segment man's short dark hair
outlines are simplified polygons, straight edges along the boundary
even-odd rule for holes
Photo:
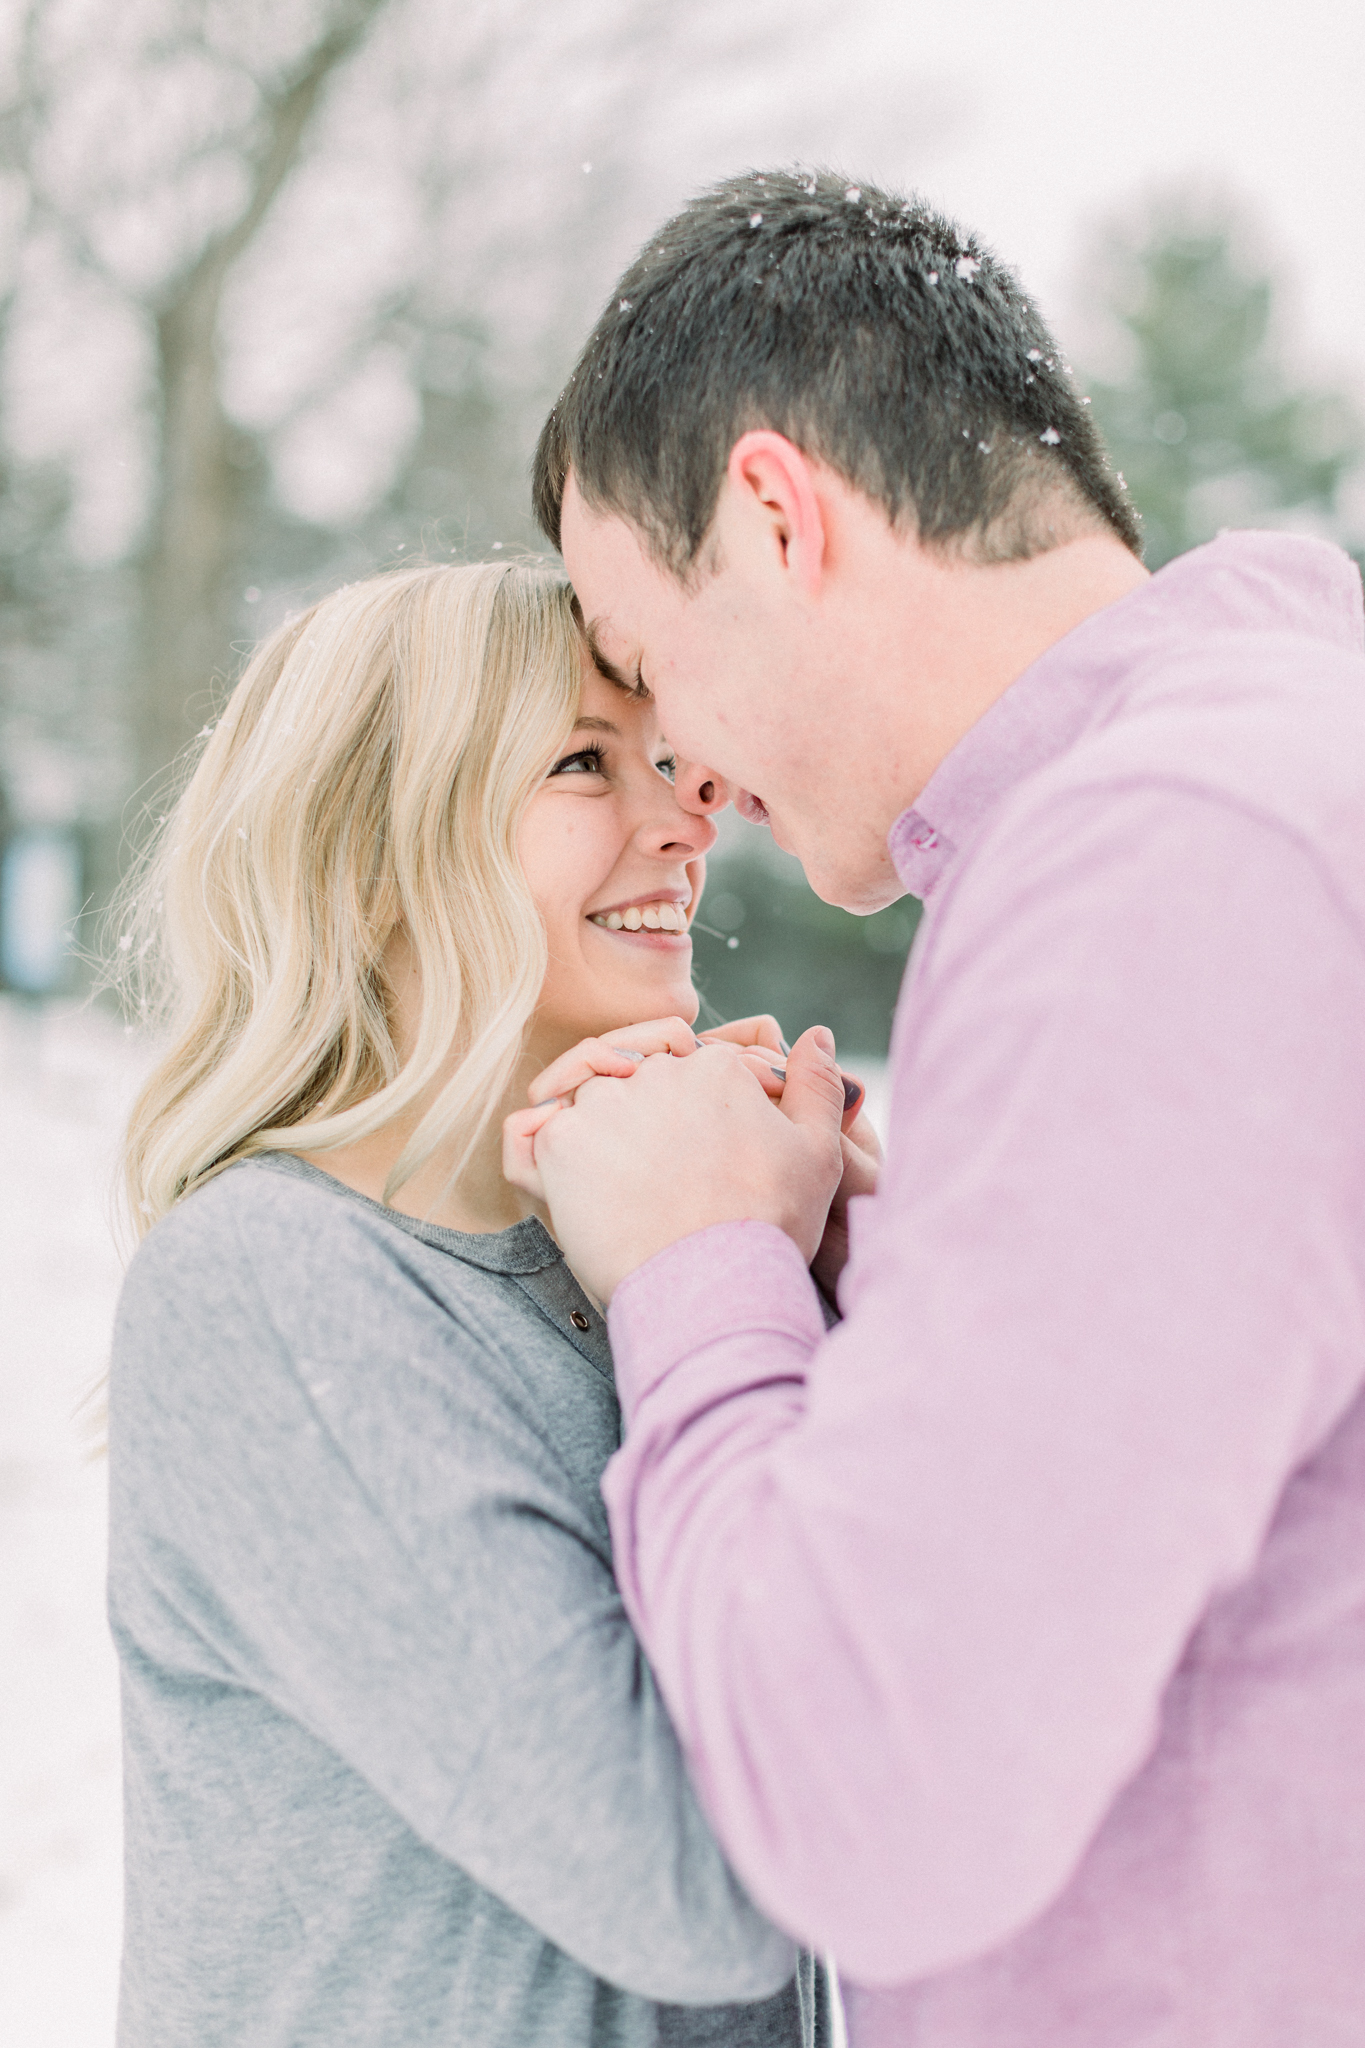
[[[976,239],[921,202],[824,172],[784,170],[735,176],[704,193],[653,237],[619,281],[544,429],[534,461],[536,518],[556,548],[568,472],[591,507],[630,519],[658,561],[685,582],[696,571],[733,444],[749,428],[774,428],[884,507],[890,520],[914,530],[923,542],[985,561],[1025,559],[1082,530],[1109,530],[1139,554],[1140,524],[1056,343],[1013,273]]]

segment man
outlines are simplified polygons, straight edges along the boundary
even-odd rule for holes
[[[570,1107],[511,1120],[512,1167],[545,1193],[568,1256],[609,1307],[626,1438],[607,1480],[619,1577],[717,1830],[760,1905],[841,1962],[858,2048],[1346,2048],[1365,2030],[1365,682],[1359,577],[1336,550],[1289,536],[1231,535],[1147,578],[1132,515],[1054,343],[1009,271],[926,208],[844,181],[782,173],[731,180],[665,227],[621,280],[540,443],[536,503],[575,583],[599,666],[625,689],[652,691],[695,809],[734,800],[798,856],[823,897],[866,912],[909,890],[927,905],[896,1019],[888,1155],[878,1193],[854,1206],[839,1325],[827,1335],[808,1271],[848,1154],[830,1034],[810,1031],[792,1051],[782,1109],[719,1047],[586,1084]]]

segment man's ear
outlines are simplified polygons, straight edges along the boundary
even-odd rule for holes
[[[803,595],[814,598],[820,588],[826,557],[826,530],[813,467],[803,452],[791,441],[776,431],[764,429],[747,432],[733,445],[727,467],[727,481],[737,510],[759,517],[784,569],[795,577]]]

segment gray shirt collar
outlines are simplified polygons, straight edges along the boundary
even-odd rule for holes
[[[355,1201],[391,1225],[429,1245],[484,1271],[512,1277],[573,1348],[612,1384],[614,1377],[605,1321],[564,1260],[561,1249],[538,1218],[527,1218],[498,1233],[464,1233],[418,1219],[376,1202],[293,1153],[275,1152],[255,1155],[251,1163],[309,1181],[337,1195]]]

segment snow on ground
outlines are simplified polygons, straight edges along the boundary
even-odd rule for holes
[[[92,1423],[81,1402],[103,1373],[121,1270],[112,1224],[115,1153],[121,1124],[146,1065],[147,1051],[110,1019],[97,1013],[0,999],[0,1543],[0,2041],[7,2048],[112,2048],[121,1924],[121,1837],[117,1679],[104,1608],[106,1470],[91,1448]],[[878,1127],[885,1128],[885,1077],[879,1062],[854,1061]]]
[[[119,1737],[115,1662],[104,1613],[105,1466],[89,1452],[90,1427],[74,1411],[103,1370],[121,1269],[110,1222],[114,1152],[121,1119],[136,1087],[143,1056],[115,1022],[99,1015],[0,1000],[0,1564],[0,2040],[17,2048],[108,2048],[113,2041],[121,1915]]]

